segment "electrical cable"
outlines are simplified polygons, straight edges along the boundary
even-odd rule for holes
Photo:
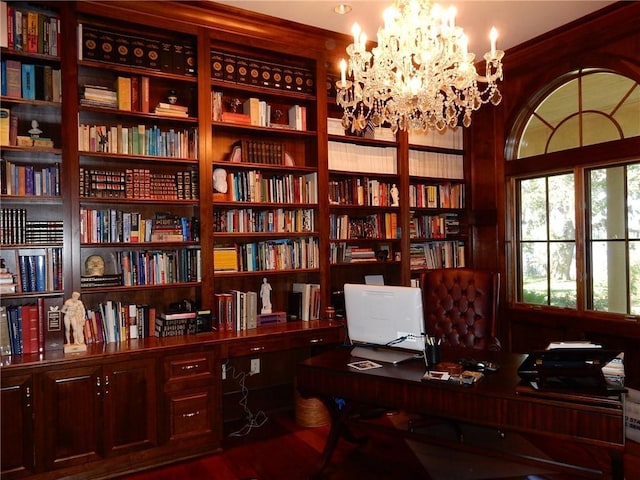
[[[242,408],[246,416],[247,422],[243,427],[236,431],[229,434],[230,437],[239,437],[248,435],[254,428],[260,428],[268,421],[268,417],[264,411],[260,410],[254,415],[248,407],[248,395],[249,391],[245,384],[245,379],[253,374],[240,371],[237,373],[235,368],[227,363],[224,363],[225,372],[238,382],[242,395],[239,404]]]

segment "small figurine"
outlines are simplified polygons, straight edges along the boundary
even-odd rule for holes
[[[64,352],[73,352],[86,351],[86,347],[84,335],[84,327],[86,315],[86,311],[82,301],[80,299],[80,292],[74,291],[71,298],[67,299],[60,311],[64,314],[65,338],[66,342],[64,348]],[[71,341],[71,334],[73,338],[73,344]]]
[[[391,199],[392,201],[391,206],[399,206],[399,191],[395,184],[393,184],[391,189],[390,190]]]
[[[260,290],[260,297],[262,301],[262,306],[261,313],[264,314],[272,313],[271,295],[272,287],[268,282],[266,277],[263,278],[263,283]]]
[[[39,128],[39,124],[38,121],[34,119],[34,120],[31,121],[31,127],[32,127],[28,132],[31,136],[33,138],[38,138],[42,132],[43,131]]]
[[[176,92],[176,90],[172,89],[168,91],[170,92],[169,93],[167,99],[168,103],[172,105],[173,105],[177,104],[178,98]]]
[[[227,193],[228,188],[227,181],[227,173],[225,169],[221,168],[216,168],[213,172],[214,191],[220,193]]]

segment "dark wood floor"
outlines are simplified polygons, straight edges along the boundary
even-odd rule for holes
[[[204,479],[227,480],[306,480],[313,472],[329,430],[328,426],[305,428],[297,426],[291,414],[272,415],[264,426],[251,432],[247,437],[226,439],[222,453],[124,477],[120,480],[200,480]],[[366,433],[367,442],[358,447],[341,439],[324,477],[328,480],[355,480],[359,479],[378,480],[388,479],[401,480],[431,479],[412,451],[397,436],[384,434],[376,429],[367,429],[359,433]],[[532,440],[537,446],[553,453],[554,458],[569,461],[577,459],[581,462],[591,462],[608,467],[608,457],[601,452],[587,451],[564,444],[555,445],[546,439]],[[625,456],[625,472],[627,480],[640,479],[640,444],[629,442]],[[565,473],[545,475],[520,475],[500,480],[576,480],[583,477]],[[452,451],[451,461],[455,461],[455,452]]]

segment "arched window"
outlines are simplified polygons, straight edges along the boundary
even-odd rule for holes
[[[580,310],[600,311],[626,315],[640,315],[640,151],[635,158],[612,159],[610,150],[605,161],[602,149],[590,149],[585,147],[606,143],[615,153],[615,142],[640,135],[640,86],[637,81],[617,73],[600,69],[584,69],[564,76],[533,97],[522,112],[507,143],[505,158],[512,161],[528,162],[527,174],[510,177],[511,194],[514,204],[512,230],[514,238],[511,267],[518,281],[514,294],[514,302]],[[567,151],[564,156],[557,153]]]

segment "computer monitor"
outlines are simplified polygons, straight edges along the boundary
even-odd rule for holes
[[[424,350],[424,321],[421,289],[413,287],[352,284],[345,284],[344,287],[347,329],[350,341],[355,345],[351,355],[372,360],[378,360],[395,364],[409,359],[422,357]]]

